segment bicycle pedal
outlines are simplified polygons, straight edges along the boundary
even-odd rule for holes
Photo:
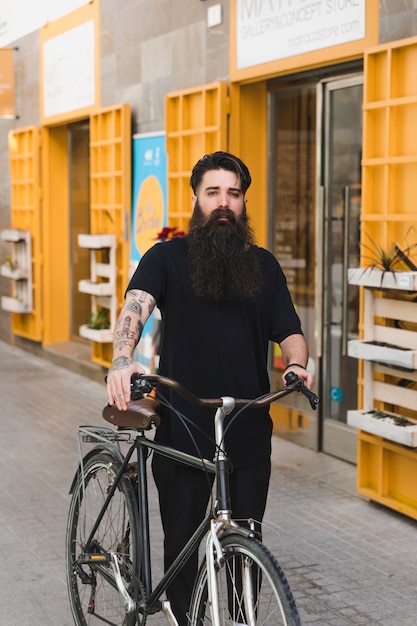
[[[84,564],[104,563],[108,563],[111,561],[111,557],[110,553],[105,552],[103,553],[84,553],[80,554],[78,559],[79,563]]]

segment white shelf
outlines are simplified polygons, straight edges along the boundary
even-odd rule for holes
[[[348,425],[367,432],[380,436],[384,438],[413,448],[417,448],[417,425],[401,426],[395,424],[393,419],[389,417],[383,418],[376,418],[366,412],[358,411],[347,411],[347,421]]]
[[[3,264],[0,271],[2,276],[13,280],[26,280],[29,278],[27,270],[23,270],[18,268],[13,270],[10,267],[5,264]]]
[[[386,272],[376,269],[352,268],[348,270],[348,283],[365,287],[364,294],[363,339],[348,341],[348,355],[363,360],[363,410],[348,411],[347,418],[348,424],[358,429],[410,447],[417,447],[417,425],[399,426],[392,417],[378,419],[371,414],[376,407],[392,407],[399,414],[413,415],[417,408],[417,391],[414,386],[417,381],[417,333],[414,329],[417,318],[417,303],[395,292],[417,292],[417,272],[405,271]]]
[[[33,309],[32,280],[32,265],[31,234],[29,230],[15,229],[5,229],[0,232],[1,239],[10,243],[11,254],[10,255],[10,264],[4,263],[0,269],[0,274],[5,277],[11,280],[11,297],[6,297],[2,298],[1,303],[2,308],[7,311],[17,313],[30,313]]]
[[[96,234],[78,234],[78,245],[83,248],[94,249],[99,250],[97,249],[113,248],[116,244],[116,235]]]
[[[417,291],[417,272],[411,271],[385,271],[375,268],[348,268],[348,284],[355,285],[376,289],[388,289],[408,291]]]
[[[1,305],[3,310],[10,312],[19,313],[27,313],[31,311],[31,308],[29,308],[29,305],[12,297],[2,296],[1,301]]]
[[[107,312],[110,328],[103,330],[93,329],[86,324],[80,327],[79,332],[80,336],[98,343],[113,343],[113,329],[116,323],[117,307],[116,282],[117,274],[116,255],[117,239],[115,235],[101,234],[78,234],[78,246],[90,249],[90,278],[79,281],[78,288],[80,292],[89,294],[91,298],[91,311],[93,315],[103,310]]]
[[[28,231],[20,229],[5,229],[0,232],[0,238],[5,241],[17,243],[17,242],[26,240]]]
[[[99,343],[112,343],[113,339],[113,330],[109,329],[100,330],[91,328],[87,325],[82,325],[79,329],[80,336],[86,339]]]
[[[412,370],[417,370],[417,350],[399,348],[395,346],[387,346],[379,345],[368,341],[352,340],[348,342],[348,355],[355,358],[377,362],[399,367],[403,367]]]
[[[81,280],[78,284],[78,289],[80,292],[98,296],[111,296],[114,290],[114,286],[108,282],[97,283],[90,280]]]

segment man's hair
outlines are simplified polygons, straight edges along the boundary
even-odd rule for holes
[[[190,184],[195,195],[205,173],[210,170],[215,170],[224,169],[235,173],[240,180],[242,193],[245,194],[251,183],[251,176],[247,167],[241,159],[229,153],[218,151],[204,156],[194,165],[190,180]]]

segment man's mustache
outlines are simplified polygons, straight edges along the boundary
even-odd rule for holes
[[[236,217],[234,213],[234,212],[227,208],[223,209],[219,208],[214,210],[211,214],[209,219],[209,223],[213,223],[219,220],[220,219],[225,219],[225,218],[233,224],[236,224]]]

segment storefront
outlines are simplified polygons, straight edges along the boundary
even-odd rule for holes
[[[248,210],[259,244],[272,250],[283,266],[310,348],[309,367],[314,373],[321,404],[318,414],[309,411],[303,398],[292,398],[272,408],[276,432],[300,444],[356,462],[356,430],[347,424],[347,414],[363,403],[363,364],[349,353],[349,343],[363,333],[363,312],[360,288],[348,283],[348,269],[366,264],[363,252],[366,237],[372,237],[385,248],[403,239],[417,217],[413,202],[417,192],[416,91],[414,78],[417,54],[415,38],[379,45],[380,9],[378,0],[276,1],[230,0],[228,79],[168,91],[158,130],[166,135],[168,224],[186,231],[191,211],[189,177],[192,166],[203,153],[225,148],[240,155],[250,168],[254,180],[248,195]],[[13,337],[45,347],[74,344],[91,347],[91,361],[104,369],[110,364],[112,327],[122,302],[129,271],[132,201],[131,185],[132,103],[103,105],[103,40],[100,3],[95,0],[40,29],[40,124],[13,129],[8,138],[11,169],[11,229],[30,232],[30,279],[25,288],[31,297],[24,306],[9,298]],[[273,385],[281,384],[282,364],[278,348],[271,350],[271,377]],[[78,63],[79,72],[57,80],[59,65]],[[106,317],[106,326],[85,327],[92,314]]]

